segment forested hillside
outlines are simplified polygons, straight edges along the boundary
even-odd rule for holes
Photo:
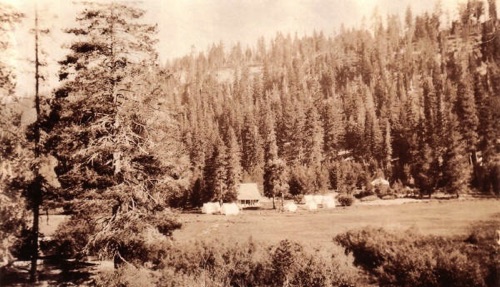
[[[415,187],[426,195],[439,190],[451,193],[461,193],[473,188],[486,192],[498,192],[500,81],[500,40],[495,2],[470,1],[461,7],[459,18],[447,24],[441,11],[414,16],[409,7],[403,20],[396,16],[373,16],[372,28],[343,28],[336,35],[326,35],[321,31],[308,36],[278,34],[267,43],[262,37],[253,48],[244,48],[238,44],[232,47],[215,44],[207,51],[170,62],[164,73],[164,82],[181,125],[182,140],[188,150],[195,179],[193,187],[177,204],[197,205],[206,200],[231,199],[235,183],[241,180],[263,182],[266,195],[316,193],[332,189],[348,192],[366,185],[374,178],[382,175],[394,182]]]

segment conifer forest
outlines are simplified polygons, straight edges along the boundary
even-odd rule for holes
[[[276,32],[272,38],[261,37],[251,44],[228,44],[217,39],[206,49],[163,61],[158,47],[158,24],[150,22],[141,2],[102,1],[73,3],[78,11],[63,28],[65,53],[57,62],[57,84],[47,81],[47,30],[43,13],[27,14],[0,0],[0,264],[0,286],[26,286],[42,281],[51,286],[248,286],[499,286],[498,261],[500,244],[491,243],[500,226],[500,25],[495,0],[466,0],[456,3],[457,16],[447,17],[439,5],[429,12],[414,13],[410,6],[399,14],[384,15],[375,11],[369,19],[355,26],[338,26],[334,33],[320,30],[305,34]],[[426,202],[434,209],[438,197],[447,199],[436,210],[462,204],[488,205],[495,215],[484,219],[466,237],[402,232],[373,228],[333,232],[322,254],[284,235],[277,242],[181,241],[174,235],[192,222],[219,216],[203,215],[190,220],[206,202],[237,203],[240,183],[256,183],[265,202],[259,211],[247,210],[239,218],[251,220],[253,215],[286,220],[285,202],[301,203],[308,196],[335,193],[339,208],[317,214],[364,213],[363,197],[389,201],[405,198]],[[12,42],[13,31],[22,24],[29,25],[34,43],[29,64],[33,72],[19,75],[10,60],[16,49]],[[31,121],[26,122],[17,87],[26,80],[29,76],[34,84],[29,92]],[[49,237],[39,229],[48,216],[64,216],[64,220]],[[81,265],[93,261],[114,263],[110,271],[103,272]],[[59,277],[49,272],[49,266],[66,266]],[[383,189],[373,184],[374,179],[385,179],[390,185]],[[293,216],[312,216],[303,210]]]

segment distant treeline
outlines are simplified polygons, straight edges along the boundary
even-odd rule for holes
[[[415,187],[426,195],[439,190],[451,193],[461,193],[474,188],[484,192],[499,192],[500,74],[500,35],[495,2],[470,1],[460,7],[459,18],[444,24],[441,10],[414,16],[408,7],[403,21],[397,16],[373,16],[371,28],[343,28],[336,35],[326,36],[321,32],[302,37],[278,34],[268,42],[260,38],[255,48],[244,48],[239,44],[228,48],[216,43],[204,53],[189,55],[171,62],[164,73],[181,127],[182,141],[187,148],[196,179],[192,192],[179,200],[197,205],[206,200],[234,197],[232,186],[240,180],[262,182],[267,195],[311,193],[332,189],[349,192],[367,185],[371,179],[382,175],[392,181]]]

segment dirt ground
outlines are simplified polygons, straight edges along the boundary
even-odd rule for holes
[[[180,215],[183,224],[183,228],[174,232],[174,239],[179,241],[192,240],[209,240],[216,239],[229,242],[234,241],[245,241],[249,239],[274,243],[284,239],[288,239],[315,246],[330,242],[335,235],[353,229],[369,226],[400,230],[412,229],[423,234],[444,235],[467,235],[473,222],[494,220],[500,230],[500,200],[491,199],[487,200],[461,200],[425,201],[407,200],[402,202],[394,201],[390,205],[388,201],[382,202],[359,203],[350,207],[338,207],[330,210],[320,209],[316,211],[308,211],[300,208],[296,213],[280,213],[267,207],[259,210],[244,210],[242,214],[234,216],[212,215],[189,213]]]

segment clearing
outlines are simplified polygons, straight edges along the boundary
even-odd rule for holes
[[[336,209],[311,211],[301,210],[295,213],[280,213],[274,210],[267,208],[256,210],[244,210],[242,214],[235,216],[211,215],[189,213],[181,214],[182,228],[174,232],[174,239],[179,241],[196,240],[209,240],[218,239],[225,242],[240,241],[247,241],[250,237],[254,240],[275,243],[284,239],[292,240],[308,245],[317,246],[331,242],[334,236],[351,229],[362,228],[367,226],[382,227],[389,229],[404,230],[411,228],[423,234],[429,234],[445,236],[450,235],[466,235],[470,231],[472,223],[480,221],[494,221],[496,228],[500,230],[500,200],[494,199],[487,200],[445,200],[441,201],[435,200],[395,205],[356,205],[349,207],[337,207]]]

